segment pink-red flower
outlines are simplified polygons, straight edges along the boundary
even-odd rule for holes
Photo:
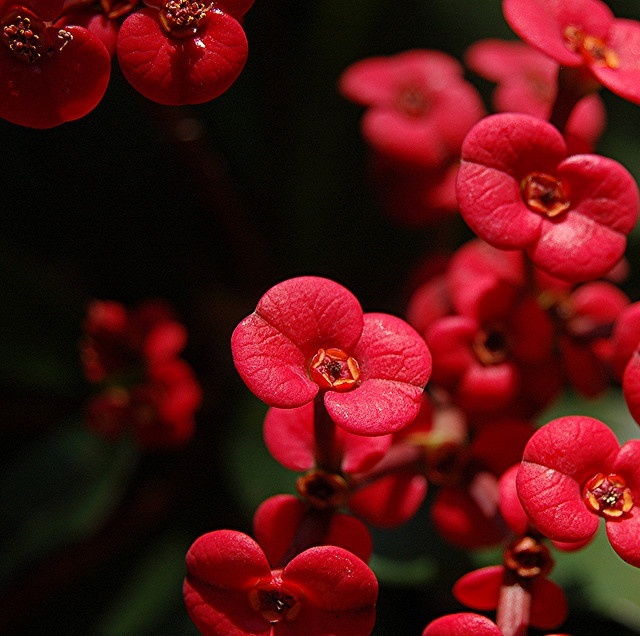
[[[523,42],[492,39],[477,41],[465,52],[465,62],[474,71],[481,76],[497,84],[492,96],[493,107],[499,112],[516,112],[528,114],[544,119],[549,119],[558,93],[557,87],[559,64],[542,53]],[[578,101],[569,118],[563,133],[572,154],[583,152],[592,152],[605,126],[606,114],[602,100],[596,93]]]
[[[534,527],[553,540],[567,542],[580,542],[589,539],[598,529],[601,517],[605,520],[606,531],[613,549],[626,561],[640,568],[640,440],[631,440],[621,446],[610,428],[600,421],[586,416],[567,416],[551,421],[536,432],[525,448],[516,483],[519,498]]]
[[[472,634],[475,636],[502,636],[502,632],[493,621],[486,617],[478,614],[467,612],[461,612],[440,617],[429,623],[422,633],[422,636],[468,636]]]
[[[343,72],[339,84],[342,94],[353,101],[367,107],[361,123],[362,134],[373,148],[386,157],[431,168],[440,168],[457,156],[464,136],[474,123],[484,115],[484,107],[476,89],[463,78],[463,68],[458,61],[443,52],[432,50],[410,50],[395,55],[367,58],[353,64]]]
[[[187,575],[183,587],[184,599],[189,615],[203,636],[314,636],[368,636],[373,628],[378,587],[376,577],[364,562],[343,548],[332,546],[320,546],[307,549],[293,558],[282,568],[272,568],[260,546],[249,535],[229,530],[218,530],[199,537],[187,552]]]
[[[16,124],[36,128],[49,128],[85,116],[101,101],[108,84],[111,67],[111,60],[108,52],[100,40],[85,28],[73,25],[53,25],[63,10],[63,0],[5,0],[0,5],[0,24],[2,44],[0,48],[0,117]]]
[[[566,144],[560,132],[548,122],[523,114],[505,114],[491,115],[482,120],[468,134],[462,147],[462,162],[457,181],[457,192],[461,213],[473,231],[490,244],[501,249],[524,249],[537,266],[551,275],[573,282],[589,280],[604,276],[622,258],[626,245],[626,236],[634,227],[638,214],[638,188],[631,174],[616,161],[599,155],[585,154],[568,156]]]
[[[640,45],[640,22],[616,18],[609,7],[600,0],[503,0],[503,10],[505,18],[514,31],[525,41],[563,66],[580,69],[606,87],[621,96],[636,103],[640,103],[640,62],[637,52]]]
[[[240,21],[254,0],[221,0],[209,4],[195,0],[154,0],[145,7],[130,14],[120,28],[117,41],[117,57],[124,76],[134,88],[150,100],[167,105],[197,104],[209,101],[226,91],[241,73],[247,58],[248,43]]]
[[[235,365],[242,378],[255,395],[271,406],[290,408],[304,405],[320,395],[331,418],[349,432],[366,435],[381,435],[393,432],[407,425],[418,413],[422,391],[430,375],[431,358],[425,342],[413,328],[397,317],[380,313],[363,313],[359,302],[346,288],[330,280],[317,277],[299,277],[284,281],[270,289],[260,300],[255,311],[239,324],[232,335],[231,344]]]

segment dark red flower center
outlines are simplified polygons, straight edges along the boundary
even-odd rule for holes
[[[430,101],[427,97],[422,89],[413,85],[406,85],[401,88],[397,95],[396,104],[399,110],[413,118],[419,118],[425,115],[430,108]]]
[[[40,62],[45,56],[49,56],[56,50],[61,50],[73,37],[69,32],[63,29],[47,29],[46,25],[36,16],[13,12],[6,16],[2,23],[2,41],[15,58],[29,64]],[[50,38],[50,32],[56,32],[57,43]]]
[[[297,479],[296,484],[296,488],[299,494],[313,506],[318,509],[335,508],[342,506],[346,499],[349,489],[347,482],[341,475],[317,469],[312,469]]]
[[[517,539],[510,544],[505,550],[503,556],[503,561],[505,568],[515,573],[518,577],[525,578],[532,578],[545,575],[553,568],[553,560],[547,547],[531,536],[525,536]]]
[[[564,32],[564,37],[568,47],[573,51],[580,54],[587,64],[592,64],[600,66],[605,66],[613,69],[619,67],[619,60],[617,54],[600,39],[585,33],[581,28],[573,26],[568,26]]]
[[[207,4],[193,0],[167,0],[160,12],[160,20],[162,25],[166,31],[177,37],[191,37],[196,33],[200,24],[212,7],[212,3]]]
[[[355,358],[350,356],[340,349],[334,348],[321,349],[315,354],[310,363],[309,372],[310,378],[319,385],[321,389],[331,389],[340,392],[344,392],[352,389],[357,386],[360,376],[360,372],[359,365]]]
[[[520,184],[522,197],[525,203],[531,210],[545,215],[550,218],[556,217],[570,207],[570,202],[568,198],[568,192],[565,186],[560,180],[553,176],[543,173],[534,172],[525,177]]]
[[[508,358],[508,350],[506,334],[499,327],[486,330],[482,330],[477,333],[472,343],[472,349],[479,362],[484,366],[490,366],[502,363]]]
[[[253,609],[260,613],[265,620],[272,624],[278,623],[283,620],[292,621],[297,617],[302,607],[300,600],[292,593],[274,582],[261,586],[256,586],[249,591],[249,601]]]
[[[585,483],[583,490],[583,498],[588,508],[604,517],[617,518],[629,512],[632,508],[634,503],[630,489],[626,485],[624,478],[616,474],[605,475],[601,473],[597,473]]]

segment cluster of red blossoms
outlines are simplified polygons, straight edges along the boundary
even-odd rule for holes
[[[201,403],[201,389],[190,366],[179,356],[186,343],[187,332],[166,304],[160,301],[147,301],[130,310],[115,301],[96,300],[89,305],[83,327],[84,334],[80,344],[82,365],[85,377],[94,387],[94,392],[85,405],[85,421],[91,430],[109,439],[130,435],[142,447],[147,449],[174,448],[187,442],[192,436],[194,428],[194,415]]]
[[[134,88],[148,99],[167,105],[197,104],[209,101],[226,91],[239,75],[247,59],[248,45],[241,22],[254,0],[216,0],[208,3],[195,0],[40,0],[3,0],[0,4],[0,78],[0,117],[16,124],[36,128],[49,128],[85,116],[100,102],[108,86],[111,71],[112,57],[116,56],[123,75]]]
[[[338,85],[345,96],[368,108],[361,122],[383,203],[409,223],[428,222],[459,212],[477,237],[428,268],[432,273],[412,294],[404,319],[382,313],[364,313],[353,293],[334,281],[310,275],[286,280],[268,290],[231,336],[235,367],[250,390],[269,406],[263,428],[265,445],[276,460],[297,474],[297,497],[279,494],[264,502],[254,514],[254,538],[234,530],[216,530],[197,539],[188,552],[184,599],[193,622],[205,636],[294,635],[366,636],[373,631],[378,586],[367,563],[373,547],[366,524],[390,528],[408,521],[423,503],[428,489],[435,489],[430,511],[433,525],[446,541],[462,549],[502,546],[502,562],[464,575],[453,587],[453,596],[472,611],[440,617],[426,626],[422,636],[525,636],[529,629],[556,630],[570,611],[563,590],[550,579],[556,550],[576,551],[588,544],[603,524],[614,551],[631,566],[640,567],[640,439],[620,443],[607,424],[588,416],[565,415],[538,427],[532,422],[567,388],[587,398],[619,385],[634,418],[640,423],[640,309],[618,286],[626,277],[625,249],[638,217],[639,197],[635,180],[619,162],[593,153],[606,116],[596,91],[603,86],[640,104],[640,23],[616,18],[601,0],[503,0],[504,16],[524,42],[483,41],[471,46],[465,59],[470,69],[497,83],[492,114],[487,115],[479,96],[463,76],[463,65],[440,52],[425,50],[359,61],[345,71]]]

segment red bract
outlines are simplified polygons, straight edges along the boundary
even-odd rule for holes
[[[372,57],[357,62],[344,71],[340,79],[339,88],[344,96],[368,108],[361,122],[362,134],[375,150],[394,159],[431,168],[441,168],[458,154],[464,135],[484,113],[482,102],[475,88],[463,79],[463,67],[452,57],[439,51],[427,50],[413,50],[386,57]]]
[[[368,528],[358,518],[329,510],[312,510],[302,501],[291,495],[276,495],[263,502],[255,512],[253,520],[254,535],[264,551],[270,564],[275,567],[287,561],[292,549],[299,552],[303,549],[320,545],[331,545],[341,547],[367,562],[371,556],[373,544]],[[305,546],[300,547],[303,541]]]
[[[565,67],[575,67],[583,69],[600,83],[619,95],[636,103],[640,103],[640,63],[637,53],[640,42],[640,23],[632,20],[616,19],[607,5],[599,0],[526,0],[503,0],[503,11],[507,21],[515,32],[524,40]]]
[[[604,518],[607,534],[613,548],[623,559],[636,567],[640,566],[640,440],[631,440],[621,447],[612,431],[601,421],[585,416],[569,416],[553,420],[537,431],[526,446],[516,483],[520,500],[533,525],[541,532],[553,540],[570,542],[583,541],[591,537],[598,529],[600,517]]]
[[[129,15],[120,28],[117,43],[117,57],[124,76],[134,88],[150,100],[167,105],[197,104],[209,101],[226,91],[241,73],[247,58],[248,45],[244,31],[239,21],[253,2],[227,0],[207,5],[196,0],[158,0],[153,7],[146,7]]]
[[[548,122],[523,114],[496,114],[483,119],[468,134],[462,147],[462,162],[457,181],[457,192],[461,213],[473,231],[490,244],[501,249],[524,249],[536,265],[553,276],[574,282],[594,279],[604,275],[622,258],[626,245],[626,236],[633,228],[638,215],[638,188],[632,176],[624,167],[612,159],[588,154],[568,156],[565,142],[559,131]]]
[[[425,342],[413,328],[399,318],[386,314],[372,313],[364,314],[357,300],[347,289],[332,281],[316,277],[298,277],[283,282],[270,289],[260,300],[255,311],[236,327],[231,340],[233,357],[238,372],[255,395],[272,406],[290,408],[304,405],[320,394],[331,418],[349,432],[365,435],[382,435],[398,430],[409,423],[417,414],[423,389],[430,375],[431,358]]]
[[[183,589],[185,603],[191,618],[203,636],[310,636],[368,636],[373,628],[378,587],[375,576],[363,561],[344,549],[333,546],[320,546],[306,550],[294,557],[284,568],[272,569],[259,545],[246,534],[228,530],[219,530],[204,535],[196,540],[187,553],[187,574]]]
[[[544,119],[549,119],[557,93],[557,78],[559,65],[545,55],[522,42],[491,39],[477,42],[468,49],[465,55],[465,61],[469,67],[481,76],[497,84],[492,99],[496,111],[525,113]],[[598,95],[590,95],[579,101],[572,112],[563,131],[568,146],[572,153],[591,152],[604,129],[606,116],[604,105]]]
[[[109,53],[98,38],[80,26],[51,26],[62,10],[63,0],[48,2],[26,0],[22,2],[3,2],[0,8],[0,26],[2,30],[2,45],[0,49],[0,117],[19,125],[36,128],[49,128],[82,117],[91,111],[102,99],[110,77],[111,63]]]
[[[422,636],[502,636],[502,633],[495,623],[488,618],[477,614],[464,612],[443,616],[431,622],[423,631]]]

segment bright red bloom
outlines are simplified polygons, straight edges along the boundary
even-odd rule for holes
[[[431,50],[412,50],[390,56],[367,58],[355,63],[345,70],[340,78],[339,87],[345,97],[368,108],[361,121],[362,134],[375,150],[383,155],[400,161],[432,168],[440,168],[458,156],[464,135],[485,113],[481,98],[475,88],[463,78],[464,70],[458,61],[443,52]]]
[[[537,266],[551,275],[573,282],[589,280],[603,276],[622,258],[626,245],[626,236],[634,227],[638,214],[638,189],[634,179],[624,167],[612,159],[590,154],[568,156],[566,144],[560,132],[548,122],[523,114],[496,114],[483,119],[468,134],[462,147],[462,162],[457,183],[457,192],[461,213],[473,231],[490,244],[501,249],[524,249]]]
[[[500,596],[505,586],[505,579],[514,573],[502,565],[486,567],[470,572],[459,579],[454,586],[453,593],[457,600],[470,608],[483,611],[496,610],[500,603]],[[529,625],[542,629],[553,629],[563,623],[567,616],[568,608],[566,596],[559,586],[545,577],[543,572],[531,574],[528,587],[531,595],[531,604],[529,618]],[[539,558],[530,546],[521,556],[522,560],[527,560],[530,571],[539,570],[538,559],[544,560],[544,555]],[[540,545],[526,537],[518,542],[523,545],[528,543],[532,546]],[[520,577],[522,583],[526,584],[526,577]]]
[[[376,577],[363,561],[344,549],[333,546],[321,546],[308,549],[294,557],[284,568],[272,569],[263,551],[253,539],[242,533],[229,530],[218,530],[199,537],[190,548],[186,556],[187,574],[183,587],[184,599],[189,615],[203,636],[294,636],[303,633],[307,636],[368,636],[373,628],[378,587]]]
[[[492,99],[496,111],[523,113],[549,120],[556,97],[559,65],[544,54],[522,42],[491,39],[476,42],[466,51],[465,58],[466,64],[479,75],[497,84]],[[605,127],[606,113],[601,98],[594,94],[581,99],[574,108],[563,131],[569,149],[572,154],[592,152]]]
[[[583,541],[591,537],[598,529],[600,517],[604,518],[607,534],[613,548],[623,559],[636,567],[640,567],[640,440],[632,440],[620,446],[613,432],[601,421],[585,416],[567,416],[551,421],[536,432],[526,446],[516,483],[519,498],[534,527],[553,540],[570,542]]]
[[[637,53],[640,42],[640,22],[616,18],[606,4],[599,0],[503,0],[504,15],[511,28],[525,41],[563,66],[583,69],[608,89],[633,102],[640,103],[640,62]]]
[[[254,0],[224,0],[208,5],[197,0],[158,0],[152,5],[134,12],[127,17],[120,29],[117,42],[117,57],[124,76],[134,88],[150,100],[167,105],[197,104],[209,101],[226,91],[238,77],[247,59],[248,45],[240,20]]]
[[[384,435],[406,426],[417,414],[423,389],[430,375],[431,358],[425,342],[413,328],[397,317],[379,313],[364,314],[356,298],[345,288],[331,280],[315,277],[297,277],[274,286],[260,300],[255,311],[239,324],[232,335],[231,344],[235,365],[242,378],[255,395],[272,406],[287,408],[302,406],[321,394],[328,413],[335,422],[349,432],[364,435]]]
[[[41,0],[5,1],[0,4],[0,26],[2,30],[2,45],[0,49],[0,117],[19,125],[35,128],[49,128],[85,116],[101,101],[108,84],[111,66],[109,53],[99,39],[86,29],[79,26],[52,25],[64,8],[62,0],[47,2]]]

